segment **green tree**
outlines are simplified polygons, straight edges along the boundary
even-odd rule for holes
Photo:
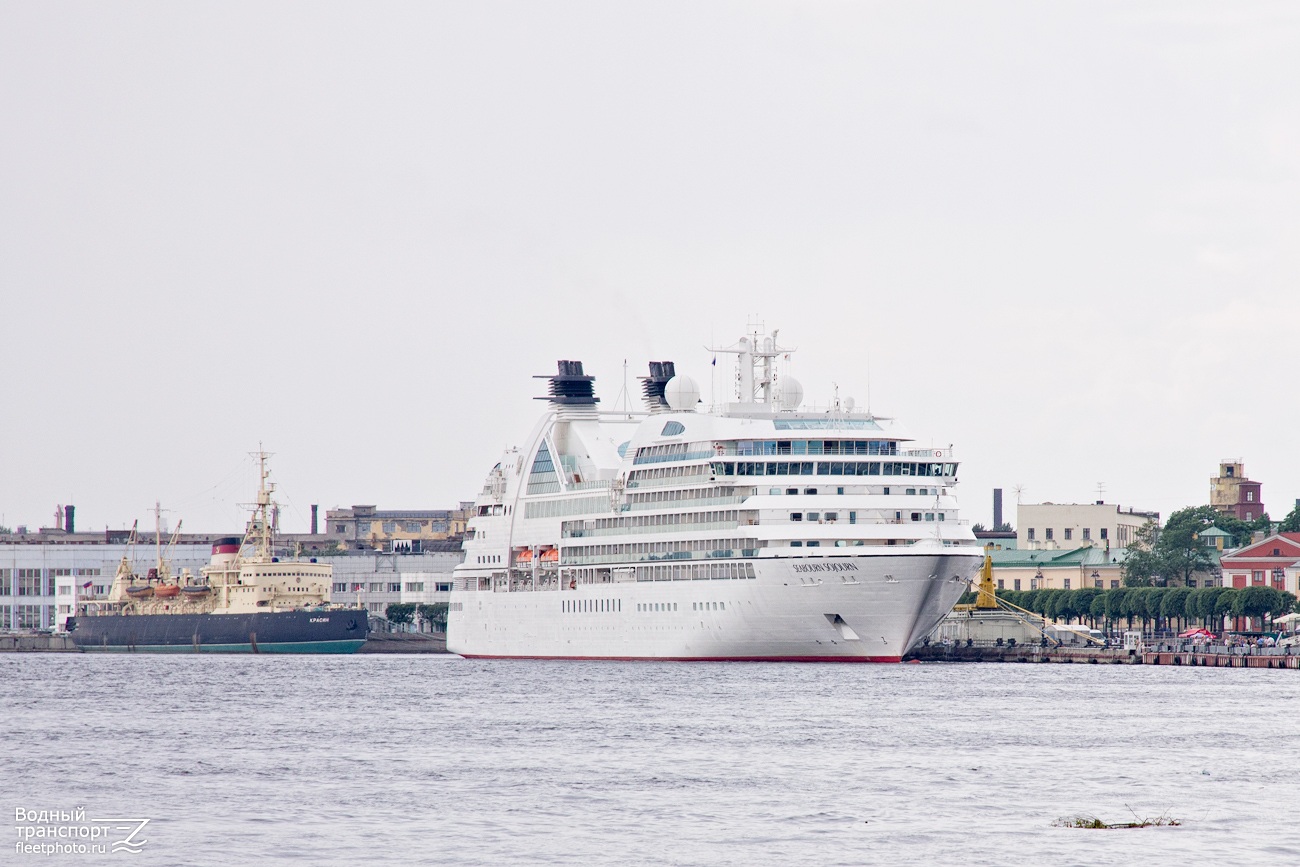
[[[1089,613],[1093,620],[1093,626],[1096,627],[1096,622],[1099,618],[1104,626],[1100,627],[1106,632],[1109,632],[1111,625],[1107,612],[1107,593],[1112,591],[1102,591],[1092,598],[1089,608]]]
[[[433,632],[446,632],[447,613],[449,608],[448,602],[440,603],[420,603],[417,608],[417,615],[422,622],[431,626]]]
[[[1130,628],[1132,624],[1131,616],[1128,610],[1127,596],[1134,591],[1127,588],[1120,588],[1107,591],[1106,598],[1106,616],[1113,623],[1118,623],[1121,618],[1125,619]]]
[[[409,624],[413,621],[416,610],[416,603],[390,603],[386,608],[386,617],[390,623],[398,626]]]
[[[1095,616],[1092,611],[1092,603],[1102,591],[1098,588],[1092,587],[1086,587],[1073,591],[1072,606],[1075,616],[1082,620],[1087,619],[1090,627],[1096,628]]]
[[[1220,515],[1208,505],[1183,509],[1172,513],[1160,533],[1153,550],[1158,563],[1158,569],[1165,580],[1177,578],[1187,585],[1196,572],[1209,570],[1214,564],[1208,547],[1201,541],[1199,534],[1210,527]]]
[[[1162,587],[1155,587],[1143,590],[1143,606],[1147,616],[1155,629],[1160,629],[1163,608],[1163,601],[1168,592],[1168,588]]]
[[[1292,510],[1282,521],[1277,529],[1278,532],[1300,532],[1300,501]]]
[[[1272,615],[1281,615],[1286,601],[1282,592],[1268,586],[1253,586],[1239,590],[1232,604],[1232,614],[1236,617],[1261,618],[1261,630],[1263,618]]]
[[[1161,571],[1161,564],[1156,550],[1160,535],[1160,527],[1153,521],[1148,521],[1137,531],[1133,542],[1130,546],[1128,555],[1121,567],[1123,582],[1126,587],[1142,587],[1153,586]]]
[[[1187,617],[1196,615],[1188,613],[1188,603],[1194,590],[1188,587],[1177,587],[1169,589],[1165,595],[1161,605],[1161,614],[1169,620],[1181,622],[1182,627],[1186,626]]]
[[[1216,633],[1222,626],[1223,618],[1233,615],[1236,597],[1241,592],[1233,588],[1220,588],[1222,592],[1215,599],[1212,615],[1215,619],[1215,629]]]

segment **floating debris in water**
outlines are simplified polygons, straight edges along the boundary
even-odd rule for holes
[[[1137,818],[1135,813],[1135,821],[1129,822],[1108,823],[1094,816],[1080,816],[1058,819],[1051,823],[1055,827],[1098,829],[1115,829],[1180,826],[1182,821],[1165,814],[1152,818]]]

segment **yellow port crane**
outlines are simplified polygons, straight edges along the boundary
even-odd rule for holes
[[[997,598],[993,580],[991,556],[987,553],[981,570],[975,603],[959,604],[953,607],[955,611],[973,611],[996,610],[1002,607]]]

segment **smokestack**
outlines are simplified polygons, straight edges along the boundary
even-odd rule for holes
[[[318,532],[318,505],[316,504],[311,505],[310,533],[315,536]]]
[[[993,529],[997,529],[1003,524],[1002,507],[1002,500],[1003,490],[996,487],[993,491]]]
[[[64,506],[64,528],[66,532],[70,534],[74,532],[75,524],[74,518],[75,506],[71,505]]]

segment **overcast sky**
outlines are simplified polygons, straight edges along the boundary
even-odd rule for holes
[[[812,402],[848,395],[901,419],[923,444],[955,444],[967,517],[988,522],[992,487],[1029,502],[1105,500],[1163,512],[1205,501],[1220,459],[1242,457],[1276,519],[1300,496],[1296,363],[1300,292],[1300,12],[1294,3],[706,3],[327,3],[61,3],[0,1],[0,394],[0,512],[6,525],[50,525],[56,504],[75,503],[81,529],[144,523],[156,498],[192,531],[237,528],[256,479],[247,453],[265,444],[287,508],[284,529],[306,530],[309,504],[441,509],[473,498],[500,451],[527,436],[556,358],[582,359],[607,407],[647,360],[671,359],[710,390],[709,342],[731,343],[755,317],[797,349],[792,368]]]

